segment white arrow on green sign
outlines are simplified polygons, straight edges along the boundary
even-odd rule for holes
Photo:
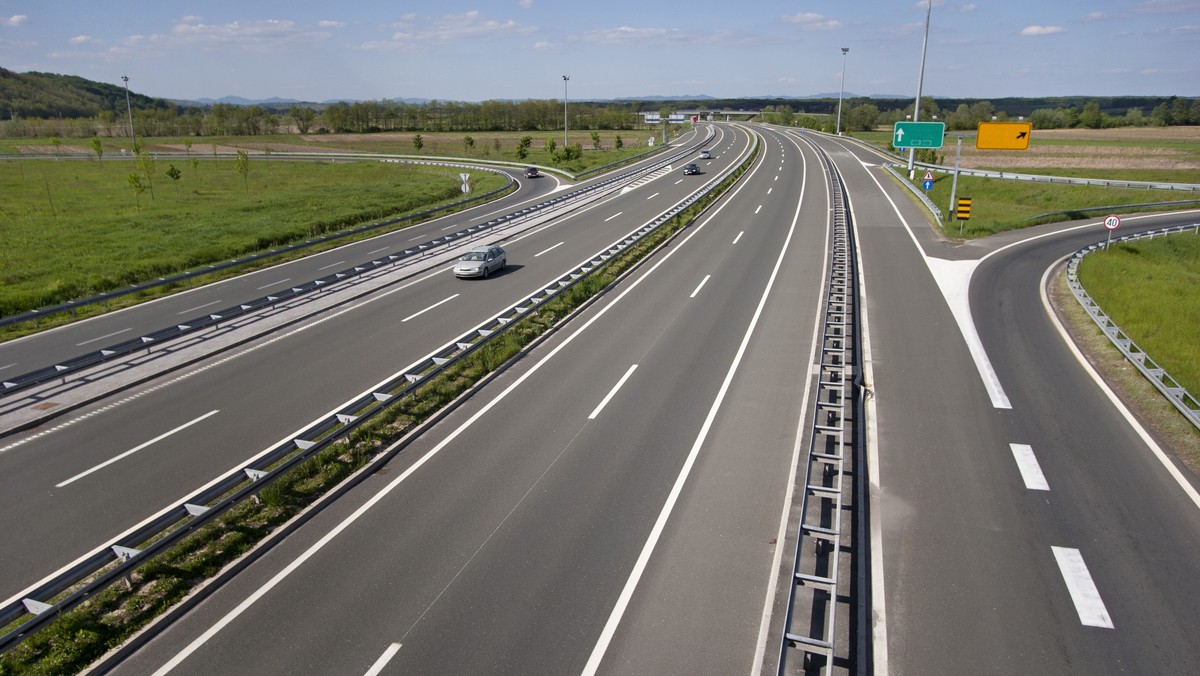
[[[944,122],[895,122],[892,145],[896,148],[940,148],[943,144],[945,126]]]

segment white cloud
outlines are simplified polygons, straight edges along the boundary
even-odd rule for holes
[[[1065,28],[1057,26],[1044,26],[1032,25],[1024,28],[1020,34],[1024,36],[1036,36],[1056,34],[1066,32]]]
[[[842,26],[841,22],[835,19],[830,19],[820,14],[808,12],[800,12],[794,15],[786,15],[780,18],[782,22],[800,24],[803,30],[831,30],[839,28]]]
[[[12,27],[20,26],[26,23],[28,19],[28,15],[16,15],[9,17],[0,17],[0,25]]]
[[[257,49],[267,48],[284,44],[318,42],[329,38],[329,33],[313,31],[300,26],[291,20],[275,20],[238,21],[222,24],[207,24],[195,21],[185,21],[175,24],[171,29],[170,39],[188,44],[238,45],[246,48]],[[155,42],[162,41],[162,36],[151,37]]]
[[[1200,11],[1200,3],[1193,0],[1147,0],[1132,8],[1135,13],[1154,14],[1183,13]]]
[[[517,6],[523,9],[531,9],[534,5],[534,0],[518,0]]]
[[[80,45],[92,43],[96,42],[95,38],[85,35],[79,35],[69,39],[67,43],[74,45]]]
[[[323,20],[318,22],[318,26],[322,28],[341,28],[346,26],[345,22],[333,20]]]
[[[394,25],[396,31],[392,37],[393,41],[406,44],[423,43],[447,43],[470,39],[474,40],[494,38],[515,34],[528,34],[534,30],[511,20],[496,20],[485,17],[478,11],[472,11],[455,14],[446,14],[424,23],[418,23],[417,17],[405,17],[402,22]]]
[[[599,29],[586,32],[582,36],[582,41],[593,44],[661,44],[665,42],[673,42],[690,41],[686,35],[678,29],[656,28],[637,28],[625,26],[608,29]]]
[[[564,46],[560,43],[556,43],[547,41],[539,41],[534,43],[533,48],[538,51],[554,51],[562,48]]]

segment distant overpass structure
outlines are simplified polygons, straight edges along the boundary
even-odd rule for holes
[[[683,123],[691,120],[693,116],[700,121],[720,121],[747,120],[759,115],[762,111],[756,110],[720,110],[702,108],[677,110],[670,113],[668,123]],[[661,112],[644,111],[638,114],[643,116],[645,123],[650,124],[662,123]]]

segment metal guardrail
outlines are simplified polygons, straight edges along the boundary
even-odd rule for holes
[[[1106,249],[1106,243],[1101,242],[1077,251],[1068,261],[1066,271],[1068,285],[1077,300],[1101,330],[1125,357],[1196,427],[1200,430],[1200,400],[1186,390],[1129,337],[1099,306],[1087,293],[1078,279],[1078,268],[1084,257],[1093,252]],[[1119,237],[1112,242],[1132,241],[1187,232],[1200,233],[1200,224],[1192,224]]]
[[[340,406],[338,411],[311,424],[291,440],[280,443],[257,456],[244,467],[216,480],[208,487],[189,496],[143,526],[81,558],[76,564],[34,587],[23,591],[0,608],[0,626],[6,626],[32,614],[31,618],[0,638],[0,653],[9,650],[64,611],[72,609],[105,588],[129,576],[136,569],[241,502],[256,496],[262,489],[303,462],[342,439],[389,406],[391,401],[405,396],[489,342],[530,313],[566,291],[697,202],[753,159],[758,139],[751,135],[753,143],[741,161],[694,191],[692,195],[543,287],[542,291],[518,303],[408,367],[372,390]],[[65,598],[53,599],[74,588]]]
[[[839,619],[838,610],[849,606],[849,568],[865,565],[859,543],[866,538],[849,519],[843,520],[847,500],[860,518],[866,507],[857,504],[863,483],[853,478],[865,474],[859,449],[863,447],[860,342],[857,269],[848,201],[840,175],[828,154],[813,144],[827,167],[833,204],[833,240],[824,303],[819,370],[814,405],[815,412],[809,439],[803,496],[800,508],[791,580],[776,673],[833,673],[836,659],[849,659],[847,645],[837,643],[840,636],[850,637],[852,617]],[[851,547],[857,562],[844,555],[844,538],[856,541]],[[802,664],[790,664],[788,660],[799,650],[803,656]],[[869,641],[860,631],[859,644]],[[855,484],[861,485],[854,498]]]
[[[605,180],[558,196],[541,203],[518,210],[476,226],[471,226],[340,271],[251,300],[188,319],[173,325],[18,375],[0,380],[0,398],[46,382],[66,378],[85,369],[185,336],[215,327],[224,322],[312,292],[319,292],[385,266],[428,253],[432,248],[467,240],[484,232],[517,220],[560,208],[578,198],[640,175],[652,172],[690,153],[710,140],[714,132],[710,129],[706,138],[647,167],[626,172]]]
[[[907,180],[895,169],[895,165],[885,163],[882,165],[884,169],[893,175],[902,185],[907,187],[912,194],[917,197],[936,218],[938,223],[941,223],[943,219],[942,211],[932,201],[924,191],[920,190],[913,184]]]

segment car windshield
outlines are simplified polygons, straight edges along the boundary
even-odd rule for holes
[[[484,261],[486,258],[486,252],[480,251],[472,251],[463,256],[461,260],[466,261]]]

